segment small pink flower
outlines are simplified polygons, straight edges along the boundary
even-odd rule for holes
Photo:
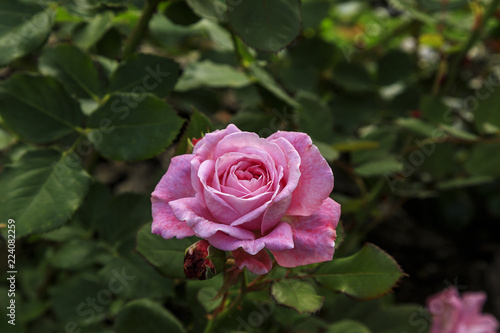
[[[225,129],[206,134],[195,146],[192,154],[181,155],[173,158],[167,172],[163,177],[152,194],[153,232],[167,239],[194,236],[207,240],[212,246],[225,251],[233,251],[233,257],[239,268],[245,267],[257,274],[267,273],[272,267],[271,259],[266,249],[272,252],[279,265],[286,267],[292,267],[332,260],[336,236],[336,228],[340,215],[340,205],[329,198],[333,185],[333,172],[307,134],[295,132],[278,132],[265,139],[253,133],[243,132],[231,124]]]
[[[481,313],[483,305],[486,300],[486,294],[483,292],[466,292],[461,298],[456,287],[452,287],[430,297],[427,303],[428,310],[433,315],[433,323],[430,333],[496,333],[499,325],[497,320],[491,315]]]

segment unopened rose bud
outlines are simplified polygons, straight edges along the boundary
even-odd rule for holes
[[[226,261],[226,256],[225,252],[215,248],[209,244],[207,240],[200,240],[186,249],[184,260],[184,273],[188,279],[197,279],[202,280],[209,279],[221,272]]]

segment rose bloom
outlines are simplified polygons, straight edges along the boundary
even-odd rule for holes
[[[230,125],[225,129],[207,134],[195,144],[192,154],[181,155],[173,158],[167,171],[152,194],[152,213],[153,217],[152,232],[167,239],[194,236],[207,240],[212,246],[225,251],[231,251],[236,264],[240,269],[244,267],[256,274],[266,274],[273,266],[267,249],[272,253],[278,264],[284,267],[293,267],[331,260],[334,252],[337,225],[340,217],[340,205],[329,197],[333,187],[333,172],[307,134],[295,132],[278,132],[265,139],[253,133],[240,131],[236,126]]]
[[[486,294],[483,292],[466,292],[461,298],[455,286],[429,297],[427,304],[428,309],[433,317],[432,327],[430,333],[496,333],[498,329],[498,322],[492,315],[480,313],[486,300]]]

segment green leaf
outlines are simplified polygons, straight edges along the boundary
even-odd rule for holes
[[[77,275],[58,284],[55,284],[49,289],[50,299],[53,305],[53,309],[61,321],[76,321],[88,324],[102,320],[106,314],[104,310],[107,305],[97,301],[97,297],[103,300],[106,300],[113,297],[113,293],[108,289],[103,287],[98,281],[95,276],[85,275]],[[86,301],[90,298],[94,299],[95,309],[91,304]],[[100,309],[100,311],[95,310]]]
[[[74,36],[74,41],[76,45],[84,49],[88,49],[101,39],[106,33],[113,25],[113,18],[114,16],[112,12],[106,10],[106,12],[98,14],[91,18],[89,22],[87,23],[81,28],[75,31]]]
[[[378,79],[379,83],[383,86],[392,84],[396,82],[401,81],[405,79],[411,74],[412,70],[412,60],[409,54],[402,51],[396,50],[392,50],[386,54],[379,60],[378,67]]]
[[[41,9],[40,5],[30,4],[14,0],[0,2],[0,41],[0,68],[6,65],[14,60],[30,53],[45,43],[49,35],[54,22],[55,12],[52,8]]]
[[[144,159],[154,156],[170,145],[177,136],[182,126],[184,120],[177,115],[168,104],[152,95],[118,93],[113,95],[91,115],[88,123],[89,131],[87,136],[100,154],[109,159],[130,161]]]
[[[465,140],[474,141],[478,140],[479,138],[478,136],[472,133],[463,130],[458,128],[443,124],[440,124],[439,127],[452,136],[461,139]]]
[[[352,320],[342,320],[342,321],[331,324],[326,332],[327,333],[370,333],[373,332],[369,330],[366,326],[359,322]]]
[[[379,248],[372,244],[366,244],[360,251],[350,257],[337,259],[331,261],[321,265],[314,275],[317,280],[327,288],[345,293],[355,298],[364,299],[369,299],[379,297],[391,291],[404,274],[401,269],[392,257]]]
[[[167,240],[158,235],[152,234],[151,231],[151,224],[147,224],[140,229],[137,235],[137,239],[136,250],[161,273],[168,277],[185,278],[183,271],[184,257],[186,248],[193,244],[196,241],[192,238],[178,239],[171,239]]]
[[[40,58],[38,67],[41,72],[46,75],[55,77],[63,84],[67,91],[79,98],[92,98],[98,100],[102,95],[102,91],[97,71],[89,55],[71,44],[60,44],[56,46],[44,49]]]
[[[189,121],[189,123],[182,136],[176,150],[175,155],[185,154],[188,150],[188,140],[197,139],[212,131],[214,127],[211,121],[207,116],[200,112],[196,110],[194,110]]]
[[[16,236],[21,237],[29,234],[45,232],[58,227],[65,223],[82,203],[89,186],[89,176],[74,157],[66,155],[62,155],[58,152],[46,148],[25,153],[19,161],[7,167],[0,177],[0,220],[5,221],[13,218],[16,222]]]
[[[419,306],[403,304],[405,305],[389,306],[367,313],[367,317],[364,321],[364,323],[372,332],[381,333],[402,333],[400,332],[414,333],[427,332],[432,321],[430,314],[423,308]]]
[[[363,177],[367,177],[384,175],[388,173],[394,173],[402,171],[403,166],[399,160],[392,156],[388,156],[375,160],[367,162],[355,168],[356,173]]]
[[[442,102],[441,97],[433,95],[428,95],[421,98],[419,107],[421,111],[423,116],[431,122],[436,124],[445,122],[449,122],[450,120],[451,113],[448,113],[449,108]]]
[[[434,137],[441,132],[437,128],[418,119],[412,118],[400,118],[396,120],[396,124],[413,132],[424,137]]]
[[[78,103],[68,95],[62,86],[53,78],[29,74],[16,74],[0,85],[0,115],[7,126],[19,135],[22,139],[39,144],[48,143],[76,131],[76,127],[81,123],[82,115]]]
[[[471,98],[475,102],[474,106],[478,107],[474,111],[474,119],[476,127],[478,130],[484,133],[488,130],[488,124],[491,124],[497,127],[500,127],[500,114],[498,111],[498,105],[500,105],[500,89],[498,89],[498,79],[494,73],[490,73],[490,74],[485,81],[485,86],[476,92],[476,96],[472,95],[465,99],[463,104],[467,106],[467,99]],[[477,96],[479,100],[474,98]]]
[[[275,96],[285,102],[291,106],[295,108],[299,108],[299,104],[285,92],[278,84],[272,76],[264,69],[255,63],[252,63],[249,68],[251,74],[254,76],[258,83]]]
[[[333,129],[332,125],[333,121],[333,116],[331,111],[325,102],[323,101],[317,96],[313,94],[301,91],[297,95],[297,101],[301,106],[297,109],[299,129],[302,131],[310,134],[312,138],[325,142],[331,142],[333,135]]]
[[[174,61],[167,58],[149,54],[134,54],[123,62],[112,75],[110,79],[109,92],[116,92],[147,93],[152,93],[160,97],[166,96],[173,88],[179,76],[179,65]]]
[[[289,45],[299,34],[301,30],[301,8],[300,1],[296,0],[264,0],[260,1],[246,0],[242,0],[233,5],[227,2],[227,13],[231,26],[236,34],[240,36],[247,44],[256,49],[271,52],[275,52]]]
[[[359,64],[349,63],[344,61],[337,65],[334,70],[333,75],[333,81],[344,88],[349,91],[356,92],[364,92],[373,90],[375,87],[373,80],[370,74],[365,67]]]
[[[187,0],[187,3],[191,8],[198,16],[214,20],[224,21],[226,9],[227,7],[224,0]]]
[[[469,158],[465,164],[465,168],[471,175],[476,176],[487,176],[496,177],[500,176],[500,168],[498,167],[500,164],[500,143],[483,143],[477,145],[472,148],[471,154]]]
[[[175,90],[181,92],[199,88],[202,87],[211,87],[215,88],[228,87],[237,88],[246,86],[250,84],[250,81],[244,73],[236,70],[232,66],[214,63],[208,60],[189,64],[185,69],[175,87]]]
[[[216,288],[210,287],[204,287],[199,290],[197,294],[197,298],[200,303],[205,309],[207,313],[211,313],[214,310],[221,304],[223,298],[219,298],[215,299],[215,298],[218,294],[218,290]]]
[[[110,200],[106,202],[104,214],[100,216],[96,226],[99,234],[100,238],[112,244],[128,239],[128,237],[136,234],[139,228],[151,219],[151,204],[149,196],[133,193],[127,193],[117,196],[113,196]]]
[[[110,281],[118,276],[122,276],[123,286],[116,286],[120,291],[120,296],[130,299],[145,297],[156,299],[161,299],[174,296],[174,286],[173,281],[162,276],[138,254],[136,253],[130,253],[125,256],[117,256],[105,265],[105,267],[97,273],[102,277],[102,281]]]
[[[488,176],[474,176],[469,178],[461,178],[444,181],[437,184],[437,188],[441,190],[451,190],[465,187],[474,186],[480,185],[493,182],[495,178]]]
[[[300,313],[310,313],[318,311],[322,307],[323,303],[324,297],[318,295],[313,284],[307,281],[303,281],[296,279],[285,279],[283,280],[273,282],[271,286],[271,295],[277,303],[294,309]]]
[[[53,267],[63,269],[72,269],[76,270],[83,269],[87,267],[94,262],[98,250],[96,246],[95,242],[88,240],[74,239],[65,243],[50,257],[49,261]]]
[[[148,299],[138,299],[129,303],[119,312],[114,325],[114,331],[117,333],[134,333],[138,332],[145,333],[163,333],[167,332],[172,333],[184,333],[185,331],[180,321],[170,312],[159,304]]]

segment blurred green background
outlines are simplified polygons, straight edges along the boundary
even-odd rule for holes
[[[16,218],[17,330],[23,332],[201,332],[216,303],[209,301],[222,282],[220,278],[204,282],[184,280],[181,267],[183,252],[191,240],[173,241],[171,249],[163,249],[164,241],[149,234],[151,218],[150,194],[167,169],[171,156],[188,152],[188,139],[231,123],[265,137],[279,130],[308,132],[335,172],[335,188],[332,197],[342,205],[343,240],[334,257],[348,256],[369,240],[393,256],[407,275],[388,298],[359,303],[325,290],[319,292],[326,297],[323,309],[312,316],[273,306],[258,325],[249,324],[249,317],[269,295],[259,292],[244,304],[240,319],[228,323],[227,331],[316,332],[340,330],[327,325],[346,318],[361,320],[373,333],[425,332],[430,319],[418,310],[428,296],[453,284],[461,291],[485,290],[489,296],[485,309],[500,318],[500,40],[500,1],[433,0],[343,1],[324,0],[280,1],[207,0],[169,1],[112,0],[22,1],[0,0],[0,224]],[[0,244],[0,306],[8,306],[6,225]],[[373,318],[404,318],[395,326],[385,327]],[[112,126],[123,120],[132,129],[112,132]],[[0,321],[1,332],[16,332],[3,317]],[[64,126],[46,117],[63,120]],[[147,322],[159,324],[146,330]]]

